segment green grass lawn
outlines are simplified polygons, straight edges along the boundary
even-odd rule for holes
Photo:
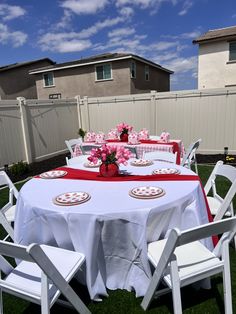
[[[217,276],[212,279],[212,290],[205,290],[201,289],[197,291],[190,287],[189,286],[182,289],[181,293],[182,297],[183,313],[202,313],[224,313],[224,303],[222,287],[222,280],[221,276]],[[104,298],[102,302],[92,302],[89,298],[85,287],[80,286],[75,282],[71,282],[75,289],[85,302],[92,313],[107,313],[111,314],[115,313],[119,314],[134,313],[145,313],[140,306],[142,298],[136,298],[134,292],[128,292],[124,290],[108,291],[109,295],[109,298]],[[40,313],[40,307],[12,296],[4,294],[4,313],[33,314]],[[153,301],[147,313],[172,313],[172,299],[170,294],[161,297],[158,299]],[[234,248],[230,248],[231,262],[232,295],[233,301],[233,312],[236,312],[236,256]],[[199,174],[204,185],[212,170],[213,166],[203,166],[199,165]],[[74,313],[74,311],[59,307],[58,304],[52,307],[51,313]],[[3,205],[7,198],[6,191],[0,191],[0,207]],[[221,180],[219,182],[222,194],[225,194],[228,182]],[[21,184],[17,186],[18,190],[24,184]]]

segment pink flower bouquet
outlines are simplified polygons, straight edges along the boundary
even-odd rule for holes
[[[123,146],[107,146],[106,144],[101,147],[102,148],[93,149],[92,148],[91,153],[88,159],[89,161],[95,164],[97,164],[97,163],[99,159],[103,162],[101,163],[109,164],[114,163],[127,165],[127,161],[131,156],[131,152]]]
[[[123,123],[118,124],[117,127],[116,126],[118,132],[122,134],[127,134],[132,131],[133,127],[123,122]]]

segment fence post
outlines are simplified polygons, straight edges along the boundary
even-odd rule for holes
[[[81,128],[83,128],[82,122],[81,109],[80,105],[81,99],[80,95],[79,95],[75,96],[75,97],[77,104],[77,108],[78,122],[79,126],[78,129]]]
[[[24,143],[24,147],[26,158],[27,163],[31,163],[32,161],[32,154],[30,142],[30,138],[28,125],[26,103],[26,99],[23,97],[17,97],[18,104],[20,108],[21,123],[22,129],[23,139]]]
[[[150,93],[150,101],[151,105],[150,107],[151,117],[150,115],[151,119],[151,124],[154,131],[153,135],[154,134],[157,134],[157,129],[156,112],[156,99],[157,91],[153,90],[151,90]]]
[[[86,129],[89,130],[90,130],[90,119],[89,115],[88,100],[88,96],[84,96],[83,100],[85,108],[86,116],[85,121]]]

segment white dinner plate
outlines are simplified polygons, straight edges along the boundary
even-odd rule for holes
[[[148,166],[153,164],[153,161],[144,159],[139,159],[135,160],[131,161],[130,165],[131,164],[133,166]]]
[[[99,160],[96,164],[91,162],[86,162],[84,163],[84,167],[90,168],[94,168],[98,167],[103,163],[100,161]]]
[[[67,173],[67,171],[59,170],[51,170],[53,171],[48,171],[43,173],[38,176],[41,178],[46,179],[50,179],[59,178],[65,176]]]
[[[57,205],[65,206],[69,206],[81,204],[89,200],[92,197],[86,192],[80,191],[76,191],[74,192],[67,192],[59,195],[53,199],[53,202]]]
[[[151,173],[154,174],[180,174],[180,170],[175,168],[162,168],[160,169],[156,169]]]
[[[162,188],[153,186],[140,186],[132,189],[129,193],[129,195],[135,198],[142,199],[151,199],[160,197],[164,195],[165,195],[165,191]]]

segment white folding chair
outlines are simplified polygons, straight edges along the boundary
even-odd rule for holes
[[[81,145],[82,143],[82,139],[80,138],[75,139],[65,140],[65,143],[71,155],[72,158],[73,156],[74,149],[76,145]]]
[[[191,165],[193,165],[193,163],[195,167],[195,171],[198,175],[198,169],[197,165],[196,152],[199,147],[202,140],[203,139],[198,139],[198,140],[192,143],[191,143],[181,161],[181,165],[186,167],[190,169],[191,169]]]
[[[225,306],[225,313],[232,313],[231,279],[230,274],[229,249],[229,243],[236,231],[236,217],[210,223],[187,230],[182,232],[176,228],[171,230],[168,238],[159,241],[153,242],[148,245],[148,258],[155,268],[152,278],[146,293],[142,301],[141,305],[144,310],[147,309],[154,295],[158,296],[172,290],[173,305],[175,314],[182,313],[181,293],[180,288],[219,273],[223,272],[223,279]],[[215,248],[211,251],[202,244],[199,240],[218,234],[223,234]],[[166,286],[162,289],[156,290],[162,280]]]
[[[167,162],[176,163],[177,153],[178,152],[173,153],[162,151],[155,151],[151,152],[144,152],[143,158],[145,159],[152,160],[164,161]]]
[[[37,304],[41,305],[41,314],[49,314],[51,306],[57,301],[60,294],[62,293],[73,307],[80,313],[91,313],[82,301],[68,283],[78,271],[84,262],[85,258],[83,254],[54,247],[44,245],[32,244],[27,247],[4,241],[0,241],[0,269],[6,276],[0,279],[0,305],[2,310],[2,291],[16,296]],[[17,266],[13,267],[3,256],[9,256],[20,260]],[[69,302],[61,301],[62,305]]]
[[[215,166],[205,185],[204,190],[207,197],[208,202],[210,209],[212,215],[215,216],[214,220],[218,220],[223,218],[223,216],[234,216],[234,210],[232,200],[236,192],[236,168],[230,165],[223,164],[223,161],[218,161]],[[218,190],[217,177],[222,177],[228,180],[228,182],[230,185],[225,197],[219,194]],[[212,191],[212,196],[207,195]]]
[[[6,231],[13,240],[13,236],[14,232],[11,223],[14,222],[15,215],[15,211],[14,198],[17,199],[18,197],[18,191],[8,176],[5,171],[0,171],[0,188],[1,190],[7,188],[9,189],[9,193],[8,202],[1,208],[0,209],[0,223]]]
[[[68,166],[73,165],[84,163],[87,161],[88,161],[88,155],[83,155],[79,156],[70,158],[66,157],[66,162]]]

